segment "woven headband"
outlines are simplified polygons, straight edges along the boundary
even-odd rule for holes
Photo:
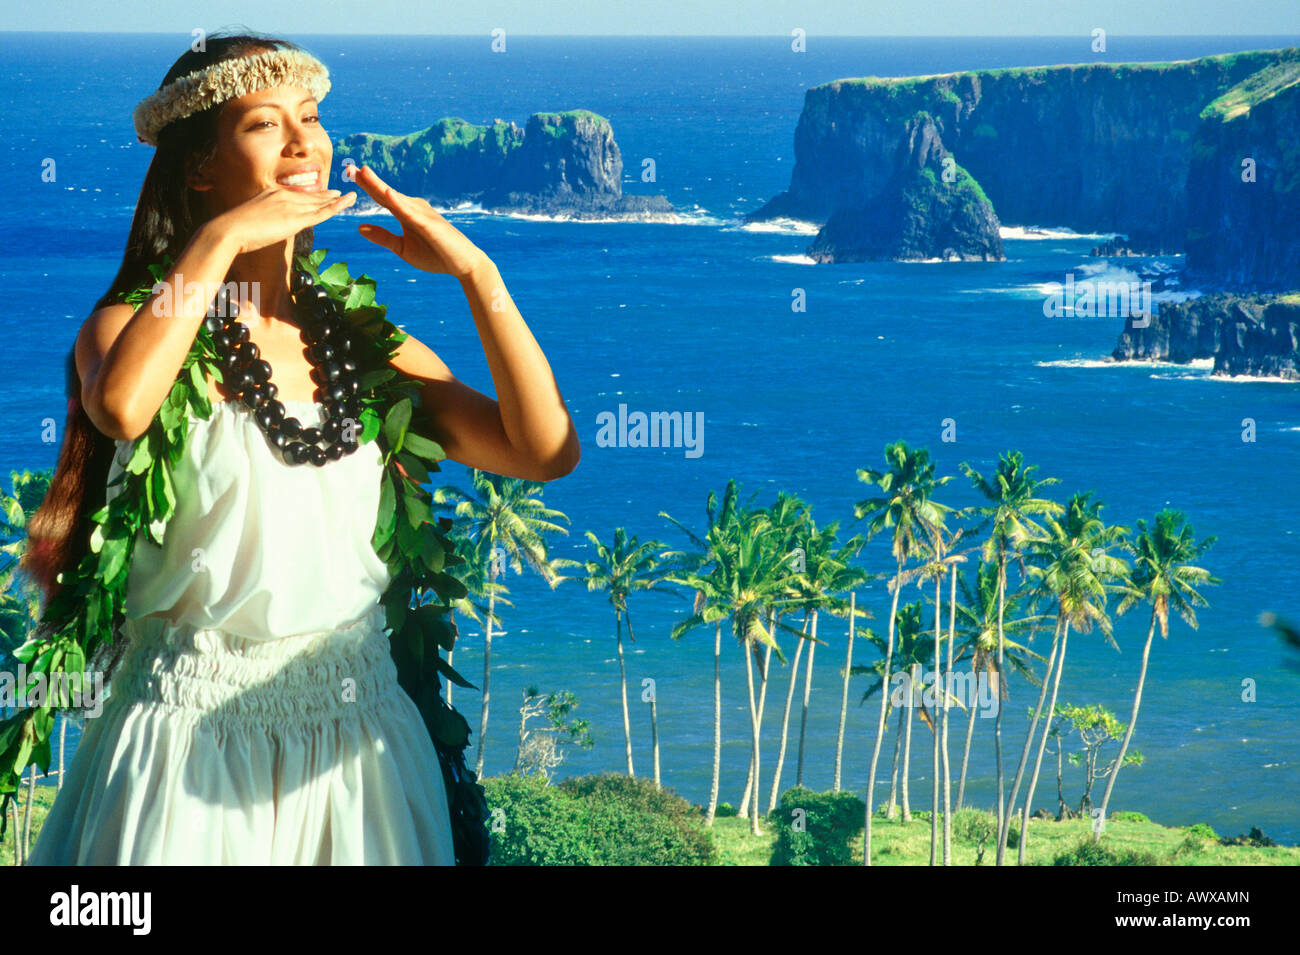
[[[277,49],[243,57],[230,58],[177,78],[139,103],[133,113],[135,131],[141,142],[156,146],[158,132],[170,123],[217,104],[267,88],[290,84],[305,87],[319,103],[330,89],[328,69],[318,59],[302,51]]]

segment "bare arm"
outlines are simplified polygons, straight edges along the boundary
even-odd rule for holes
[[[113,439],[134,440],[146,431],[172,387],[210,304],[225,281],[235,257],[289,239],[304,228],[316,225],[353,203],[356,193],[301,193],[276,186],[266,190],[214,218],[198,228],[163,281],[170,287],[170,295],[160,289],[132,313],[129,305],[109,305],[91,314],[78,337],[74,354],[82,386],[82,404],[95,427]]]
[[[569,474],[579,462],[580,450],[575,428],[546,357],[511,300],[495,265],[486,256],[460,281],[472,312],[498,396],[496,401],[459,381],[433,351],[412,336],[401,345],[392,362],[397,369],[425,380],[421,401],[434,423],[435,436],[449,459],[492,473],[544,482]]]
[[[113,439],[134,440],[146,431],[166,398],[197,333],[208,306],[224,282],[238,248],[219,228],[199,228],[164,280],[170,287],[170,294],[156,293],[136,309],[124,304],[109,305],[90,315],[76,341],[75,358],[82,385],[81,401],[94,426]],[[178,276],[190,290],[201,286],[201,293],[185,295],[186,287],[176,288]]]

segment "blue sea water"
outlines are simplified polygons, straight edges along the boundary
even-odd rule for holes
[[[1111,37],[1107,55],[1092,54],[1087,37],[1024,39],[811,38],[807,54],[791,53],[788,38],[510,38],[507,53],[491,53],[486,37],[295,37],[329,64],[334,85],[320,112],[330,134],[413,132],[444,116],[523,123],[531,112],[586,108],[609,117],[623,156],[626,193],[665,195],[684,215],[678,224],[549,222],[449,211],[450,220],[494,259],[551,364],[583,438],[583,459],[575,473],[546,487],[545,499],[573,522],[551,553],[583,560],[593,555],[584,530],[608,541],[615,527],[678,547],[686,543],[660,511],[702,529],[706,494],[734,478],[766,505],[782,489],[811,502],[817,522],[852,525],[852,503],[870,495],[855,469],[881,466],[884,445],[900,438],[931,449],[953,506],[977,503],[957,465],[968,460],[985,473],[1011,447],[1059,481],[1057,496],[1094,488],[1110,521],[1131,525],[1169,505],[1186,511],[1199,535],[1219,538],[1203,563],[1222,579],[1194,631],[1176,619],[1167,640],[1157,638],[1134,744],[1147,761],[1123,772],[1111,808],[1139,810],[1170,826],[1204,821],[1229,834],[1257,825],[1279,841],[1300,842],[1300,758],[1294,736],[1300,680],[1276,637],[1256,623],[1263,610],[1300,621],[1296,568],[1300,545],[1291,498],[1300,464],[1300,385],[1210,378],[1205,368],[1100,364],[1113,347],[1123,319],[1044,318],[1042,286],[1091,269],[1092,236],[1008,240],[1005,263],[882,263],[814,267],[800,259],[809,235],[741,229],[738,219],[787,187],[793,162],[793,135],[806,88],[838,78],[1071,62],[1163,60],[1295,44],[1295,37]],[[90,306],[113,278],[151,149],[135,141],[129,113],[190,41],[188,36],[0,33],[0,96],[7,134],[0,156],[9,190],[0,212],[7,248],[0,275],[16,302],[6,321],[0,462],[6,470],[53,467],[59,445],[41,441],[45,419],[64,422],[62,360]],[[570,751],[560,775],[624,767],[612,606],[572,580],[552,590],[533,577],[511,577],[505,632],[494,640],[487,772],[508,771],[514,760],[518,702],[524,686],[574,691],[598,741],[590,752]],[[696,802],[708,799],[712,731],[712,630],[673,641],[668,634],[690,605],[671,595],[635,595],[628,665],[637,774],[651,772],[649,707],[640,701],[642,680],[656,680],[664,781]],[[317,228],[317,246],[376,278],[390,317],[433,348],[470,386],[494,393],[481,345],[458,285],[446,277],[417,272],[357,235],[358,214],[343,214]],[[1115,621],[1118,654],[1096,634],[1072,634],[1060,700],[1104,704],[1126,720],[1149,616],[1139,609]],[[838,708],[843,625],[823,619],[810,717],[807,785],[829,788]],[[597,446],[597,415],[627,409],[703,413],[703,451]],[[732,638],[725,639],[722,800],[739,802],[749,748],[743,657]],[[845,786],[863,791],[877,708],[857,705],[864,678],[854,677],[845,754]],[[767,699],[762,775],[765,807],[789,669],[775,665]],[[968,802],[993,804],[991,725],[978,724]],[[1016,682],[1003,739],[1012,773],[1032,688]],[[481,634],[467,625],[454,662],[475,683],[481,679]],[[857,595],[883,633],[889,595],[877,583]],[[478,694],[458,688],[453,699],[478,733]],[[928,752],[913,759],[917,800],[928,803]],[[864,553],[873,572],[892,568],[883,538]],[[1036,804],[1055,807],[1050,754]],[[465,468],[448,462],[434,483],[467,484]],[[964,721],[958,713],[951,733],[954,764],[959,758]],[[1243,420],[1255,421],[1257,441],[1242,442]],[[945,418],[955,422],[956,441],[941,441]],[[644,160],[652,158],[657,180],[642,182]],[[1066,796],[1077,802],[1077,771],[1070,772]],[[807,298],[805,312],[790,308],[797,289]],[[783,784],[794,781],[790,750]]]

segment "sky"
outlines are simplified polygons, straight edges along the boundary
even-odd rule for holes
[[[485,35],[498,28],[517,35],[666,35],[787,36],[797,28],[812,36],[1042,36],[1087,35],[1098,26],[1112,35],[1229,35],[1300,34],[1300,0],[817,0],[810,2],[683,0],[479,0],[451,3],[424,0],[326,0],[320,3],[283,0],[114,0],[61,0],[55,5],[2,0],[5,31],[135,32],[172,33],[237,26],[274,34],[388,34]]]

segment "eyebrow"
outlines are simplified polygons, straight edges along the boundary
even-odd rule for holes
[[[257,109],[264,108],[279,108],[279,104],[272,102],[267,102],[247,107],[240,115],[244,115]],[[316,97],[309,95],[296,104],[300,107],[310,102],[316,102]]]

